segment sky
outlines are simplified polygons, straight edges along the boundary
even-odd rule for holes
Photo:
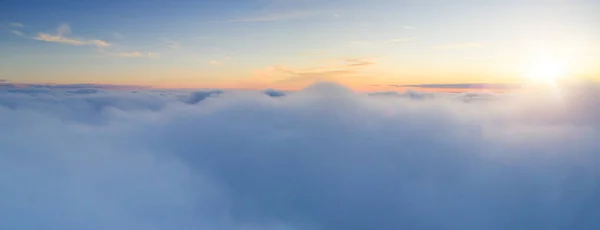
[[[474,229],[497,230],[513,229],[600,230],[600,58],[600,0],[356,0],[334,1],[298,0],[120,0],[0,0],[0,229],[113,230],[337,230],[372,229],[385,230]]]
[[[530,75],[559,75],[573,78],[600,79],[600,12],[600,2],[593,0],[521,0],[457,1],[375,0],[323,1],[311,0],[182,0],[178,1],[156,0],[128,0],[116,1],[82,0],[77,1],[5,0],[0,2],[0,79],[8,82],[66,84],[80,83],[141,85],[159,88],[261,88],[300,89],[315,82],[334,81],[358,90],[375,90],[401,85],[431,84],[516,83],[531,80]]]

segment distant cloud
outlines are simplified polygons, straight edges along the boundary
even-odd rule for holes
[[[45,33],[40,33],[32,39],[43,41],[59,43],[64,44],[82,46],[87,46],[85,45],[100,47],[107,47],[111,44],[103,40],[91,39],[86,39],[72,38],[65,36],[71,33],[71,30],[68,24],[61,24],[57,30],[57,34],[54,35]]]
[[[39,33],[34,39],[49,42],[53,42],[72,45],[91,45],[99,47],[106,47],[111,45],[107,42],[100,40],[82,40],[53,35],[48,34],[44,33]]]
[[[471,42],[467,43],[457,43],[447,44],[435,46],[432,48],[436,49],[445,50],[456,49],[473,48],[477,48],[482,47],[485,45],[482,43],[478,43]]]
[[[361,58],[348,58],[350,59],[345,59],[344,62],[345,62],[347,67],[360,67],[374,65],[377,63],[373,61],[373,60]]]
[[[317,81],[333,81],[344,80],[340,78],[358,75],[366,67],[378,64],[373,60],[365,58],[347,58],[339,60],[337,65],[328,66],[316,68],[302,69],[296,69],[283,66],[275,66],[266,71],[258,73],[258,76],[278,82],[289,82],[306,81],[310,82]]]
[[[228,61],[232,59],[229,57],[225,57],[221,59],[217,59],[209,60],[208,59],[207,64],[214,65],[222,65],[226,63]]]
[[[410,26],[405,26],[402,28],[407,29],[414,29],[414,27]]]
[[[146,54],[147,57],[152,58],[159,58],[160,56],[160,54],[158,53],[152,52],[150,52]]]
[[[24,34],[20,31],[13,30],[12,32],[11,30],[12,33],[18,36],[24,36]]]
[[[116,32],[115,32],[114,31],[113,36],[118,39],[121,39],[125,36],[120,33]]]
[[[181,50],[181,43],[177,41],[169,41],[168,43],[167,41],[167,46],[169,49],[176,50]]]
[[[7,24],[10,25],[8,26],[19,28],[24,28],[24,24],[16,22],[11,22]]]

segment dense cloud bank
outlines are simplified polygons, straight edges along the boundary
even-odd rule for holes
[[[194,92],[170,91],[114,91],[70,89],[39,92],[0,92],[0,229],[129,229],[321,229],[325,230],[358,229],[600,229],[600,87],[592,84],[570,86],[555,90],[518,92],[499,94],[429,94],[416,92],[360,94],[334,84],[317,84],[298,92],[260,91],[208,91]]]

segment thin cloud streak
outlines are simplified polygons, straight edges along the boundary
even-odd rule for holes
[[[15,30],[11,31],[12,33],[18,36],[24,37],[23,36],[25,35],[20,31]]]
[[[24,24],[16,22],[10,22],[9,24],[8,22],[9,26],[19,28],[23,28],[25,27]]]
[[[167,43],[167,47],[170,49],[174,50],[178,50],[178,51],[182,49],[181,44],[180,42],[176,41],[170,41],[168,42]]]
[[[100,47],[107,47],[111,44],[107,42],[102,40],[83,40],[65,37],[47,34],[45,33],[40,33],[33,39],[42,41],[59,43],[64,44],[81,46],[90,45]]]
[[[231,57],[225,57],[221,59],[215,59],[206,61],[207,64],[212,65],[222,65],[226,64],[230,59],[231,61]]]
[[[321,81],[334,81],[339,80],[344,77],[355,76],[360,73],[363,69],[378,64],[374,60],[363,58],[348,58],[339,60],[340,64],[331,66],[307,69],[296,69],[278,65],[271,68],[264,72],[259,73],[260,77],[268,79],[275,82],[301,82],[306,81],[310,82]]]
[[[33,37],[33,39],[42,41],[58,43],[71,45],[82,46],[86,46],[107,47],[111,45],[111,44],[105,41],[96,39],[90,39],[90,40],[74,38],[67,37],[65,36],[71,33],[70,25],[65,24],[61,24],[57,30],[57,34],[55,35],[40,32],[37,36]]]

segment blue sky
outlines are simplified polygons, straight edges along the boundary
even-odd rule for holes
[[[600,47],[600,3],[591,0],[567,1],[406,1],[373,0],[327,1],[306,0],[206,1],[168,1],[164,0],[128,1],[105,1],[93,0],[67,1],[9,0],[0,2],[0,51],[0,79],[19,82],[143,84],[170,87],[260,87],[273,86],[292,88],[323,80],[341,82],[354,87],[376,84],[392,84],[495,82],[514,82],[522,78],[522,70],[537,62],[535,53],[538,48],[551,59],[569,59],[568,67],[581,76],[594,78],[600,72],[595,65]]]

